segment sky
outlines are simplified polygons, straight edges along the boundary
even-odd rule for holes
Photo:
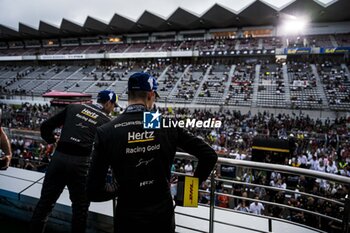
[[[83,25],[87,17],[90,16],[105,23],[109,23],[115,13],[119,14],[125,17],[135,21],[139,18],[144,11],[147,10],[165,19],[167,18],[179,7],[189,11],[199,16],[204,13],[216,3],[226,7],[235,12],[238,12],[257,0],[0,0],[0,24],[13,28],[17,30],[19,22],[38,29],[40,20],[55,26],[60,27],[62,19],[64,18],[78,24]],[[280,8],[296,0],[260,0]],[[315,0],[325,4],[336,0]]]

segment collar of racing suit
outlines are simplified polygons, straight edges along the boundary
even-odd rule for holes
[[[146,107],[144,106],[146,105],[140,104],[132,104],[134,105],[130,105],[125,109],[125,113],[137,112],[141,112],[148,111]]]
[[[101,110],[103,109],[103,106],[99,103],[96,103],[92,104],[92,105]]]

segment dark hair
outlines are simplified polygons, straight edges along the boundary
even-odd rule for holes
[[[143,99],[146,99],[147,97],[148,92],[146,91],[137,91],[129,90],[128,93],[128,98],[129,102],[131,100]]]

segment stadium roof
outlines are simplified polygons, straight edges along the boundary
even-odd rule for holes
[[[105,23],[93,18],[89,16],[88,16],[84,24],[83,29],[86,32],[90,34],[95,34],[108,33],[108,25]]]
[[[52,35],[56,36],[60,34],[60,29],[55,26],[52,25],[42,21],[40,21],[39,26],[39,32],[44,36],[54,36]]]
[[[66,19],[62,19],[60,30],[60,33],[63,37],[64,35],[73,36],[79,35],[81,34],[83,30],[83,26],[77,24]]]
[[[98,20],[91,16],[87,17],[83,26],[63,18],[60,27],[53,26],[41,20],[38,29],[29,26],[19,22],[19,29],[17,31],[4,25],[0,25],[0,40],[33,39],[62,37],[101,35],[150,32],[165,31],[191,30],[198,29],[222,28],[250,26],[275,25],[282,19],[292,16],[308,16],[311,22],[327,22],[350,21],[350,0],[336,0],[332,1],[316,0],[295,0],[283,5],[278,6],[270,4],[268,0],[256,0],[240,9],[232,9],[220,4],[215,4],[200,16],[180,7],[171,14],[168,18],[164,18],[152,12],[146,11],[135,21],[123,16],[116,14],[112,17],[109,23]]]

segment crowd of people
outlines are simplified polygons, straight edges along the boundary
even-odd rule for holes
[[[350,119],[340,118],[333,121],[327,119],[323,121],[302,115],[298,116],[285,114],[276,115],[266,112],[253,115],[249,113],[243,114],[238,111],[226,111],[216,112],[208,110],[196,110],[190,114],[189,109],[178,109],[176,113],[180,116],[187,116],[191,114],[198,119],[214,118],[222,120],[224,124],[221,130],[214,130],[192,129],[193,133],[206,139],[221,156],[237,159],[247,160],[251,159],[251,149],[254,137],[259,136],[289,140],[294,141],[294,148],[283,164],[289,166],[298,167],[350,177],[350,160],[349,131],[348,126]],[[349,187],[319,179],[314,179],[302,176],[299,177],[281,173],[265,172],[221,166],[217,170],[217,178],[224,178],[246,183],[246,184],[235,183],[231,185],[220,181],[216,187],[216,192],[222,193],[216,196],[215,205],[240,211],[267,215],[286,219],[319,228],[329,232],[336,232],[339,227],[338,223],[306,213],[271,205],[262,204],[259,200],[272,202],[317,212],[324,215],[331,216],[341,219],[343,210],[340,206],[325,200],[299,194],[288,193],[287,189],[303,193],[307,193],[336,200],[343,198],[349,192]],[[189,165],[188,161],[182,160],[174,164],[174,171],[188,173],[189,168],[194,167]],[[200,202],[207,204],[210,202],[209,190],[211,183],[204,183],[201,190],[209,191],[201,194]],[[283,189],[279,191],[253,186],[254,184]],[[256,201],[247,201],[238,197],[257,199]],[[271,158],[267,157],[265,162],[271,162]],[[239,198],[234,198],[226,195],[233,195]],[[165,108],[164,112],[170,112]]]
[[[52,113],[56,111],[57,108],[51,107],[47,104],[42,105],[40,104],[34,104],[24,103],[20,106],[10,105],[4,104],[0,104],[2,111],[1,123],[3,127],[13,128],[17,129],[21,129],[38,130],[42,122],[48,118]]]
[[[208,109],[202,110],[197,109],[191,110],[187,108],[164,108],[159,110],[164,115],[172,115],[179,119],[191,116],[200,120],[205,120],[211,118],[221,120],[223,124],[221,128],[217,129],[189,128],[191,132],[206,140],[219,155],[227,158],[249,160],[251,159],[253,138],[259,136],[267,138],[275,138],[294,141],[293,151],[286,158],[285,165],[342,175],[350,177],[350,146],[349,142],[350,134],[349,128],[350,118],[337,118],[333,120],[327,119],[313,119],[306,115],[292,115],[281,113],[276,115],[268,112],[262,112],[257,114],[245,113],[224,109],[217,111]],[[339,207],[330,202],[298,194],[293,194],[283,191],[275,191],[248,185],[257,184],[286,189],[296,190],[333,199],[338,199],[348,192],[349,187],[318,179],[313,179],[305,177],[295,177],[290,175],[278,173],[269,173],[237,168],[231,178],[248,184],[233,184],[232,186],[219,182],[216,188],[223,195],[217,195],[216,206],[284,218],[294,221],[328,229],[329,225],[322,220],[313,221],[314,216],[299,211],[289,210],[279,207],[262,204],[258,200],[269,201],[314,211],[327,215],[339,217]],[[14,137],[11,141],[13,152],[12,166],[44,172],[54,149],[52,145],[48,145],[41,141],[26,138]],[[19,107],[4,105],[2,123],[4,127],[37,130],[43,120],[52,115],[53,110],[48,106],[24,104]],[[194,166],[193,161],[176,160],[173,167],[173,171],[191,174]],[[255,203],[226,196],[225,193],[241,197],[258,198]],[[204,193],[199,200],[203,203],[209,203],[208,194]],[[222,168],[218,167],[218,178],[225,177]],[[210,188],[210,183],[204,183],[202,189],[206,190]],[[269,162],[268,156],[265,162]]]
[[[163,115],[174,115],[180,118],[191,116],[201,120],[205,120],[210,118],[214,118],[223,122],[223,126],[219,129],[209,129],[191,128],[190,131],[204,138],[220,154],[234,158],[238,155],[246,155],[248,158],[251,154],[252,139],[256,136],[260,136],[284,139],[294,138],[296,144],[295,149],[292,155],[289,159],[296,162],[297,166],[305,167],[306,163],[311,163],[314,156],[318,159],[323,158],[327,164],[329,160],[336,162],[338,167],[339,162],[350,163],[350,155],[348,142],[350,134],[348,127],[350,119],[344,118],[337,118],[333,120],[327,119],[323,121],[320,119],[313,119],[306,115],[292,115],[281,113],[276,115],[268,112],[262,112],[254,115],[249,112],[244,114],[239,111],[226,110],[214,111],[210,109],[201,110],[197,109],[191,110],[187,108],[179,108],[177,109],[167,108],[160,109]],[[12,129],[17,129],[38,130],[42,122],[58,110],[46,105],[30,104],[26,103],[21,106],[2,105],[2,126]]]

